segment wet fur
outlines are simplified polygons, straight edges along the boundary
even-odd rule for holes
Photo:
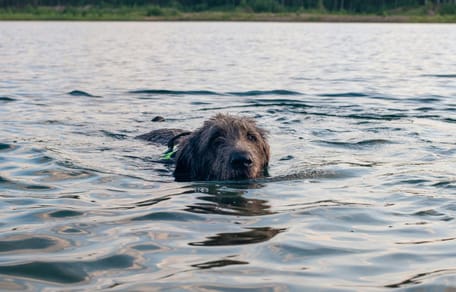
[[[180,142],[179,149],[176,155],[176,164],[174,174],[176,181],[205,180],[234,180],[258,178],[266,175],[270,156],[270,148],[267,142],[266,131],[257,126],[252,119],[224,114],[218,114],[205,122],[202,127],[196,130]],[[248,159],[248,163],[233,163],[233,159],[240,156],[244,159]]]
[[[135,138],[140,139],[141,139],[149,142],[158,144],[167,145],[170,140],[179,135],[186,132],[186,131],[179,129],[157,129],[145,134],[140,135]]]

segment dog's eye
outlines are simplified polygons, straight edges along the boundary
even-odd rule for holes
[[[214,139],[213,143],[216,145],[218,145],[222,143],[223,142],[223,138],[221,137],[216,137],[218,138]]]
[[[215,147],[219,146],[220,145],[223,143],[223,137],[219,136],[217,136],[213,137],[210,141],[210,144]]]
[[[249,133],[248,135],[247,133],[247,138],[249,141],[256,142],[257,140],[256,136],[253,134]]]

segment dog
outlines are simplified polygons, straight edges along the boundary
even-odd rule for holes
[[[267,176],[267,172],[270,156],[270,147],[267,141],[267,132],[263,129],[256,125],[255,121],[249,118],[225,114],[217,114],[208,120],[199,128],[192,132],[176,129],[161,129],[136,137],[155,143],[162,143],[167,139],[169,148],[166,154],[169,158],[174,157],[175,167],[173,174],[176,181],[208,181],[243,180],[259,178]],[[178,143],[178,150],[174,147]]]

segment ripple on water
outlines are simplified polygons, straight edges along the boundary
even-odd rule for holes
[[[349,114],[345,116],[341,116],[347,118],[363,120],[363,121],[370,120],[375,120],[390,121],[399,120],[405,118],[409,117],[408,116],[407,114],[382,114],[368,113],[364,113],[362,114]]]
[[[155,221],[153,220],[162,221],[185,221],[183,222],[192,221],[202,221],[206,220],[203,217],[188,213],[184,212],[153,212],[148,214],[136,217],[133,218],[132,221],[139,221],[148,220]]]
[[[394,144],[394,142],[386,139],[367,139],[369,140],[364,140],[356,142],[350,142],[332,141],[320,140],[315,142],[325,145],[335,147],[348,149],[357,150],[368,149],[385,145],[390,144]]]
[[[88,280],[93,272],[103,273],[110,270],[121,269],[126,269],[133,268],[135,264],[135,258],[129,255],[121,254],[123,255],[114,255],[99,259],[90,261],[63,261],[59,262],[55,261],[33,261],[25,263],[0,265],[0,274],[31,279],[63,284],[68,284],[82,282]]]
[[[28,252],[30,253],[36,250],[44,251],[48,252],[52,251],[63,250],[64,248],[69,246],[69,243],[62,239],[54,237],[49,236],[29,235],[23,235],[19,236],[13,236],[0,239],[0,255],[5,253],[9,253],[14,254],[18,252],[24,253]]]
[[[26,170],[22,170],[14,172],[14,176],[30,177],[39,179],[42,182],[62,182],[70,180],[77,181],[81,181],[90,178],[95,177],[95,174],[88,171],[80,170],[81,171],[75,170],[71,170],[62,168],[55,165],[53,165],[47,168],[49,169],[43,169],[35,168]]]
[[[456,78],[456,74],[425,74],[421,76],[427,77],[444,78]]]
[[[49,213],[48,214],[49,217],[58,218],[63,218],[79,216],[83,215],[85,213],[73,210],[57,210]]]
[[[55,187],[47,185],[41,184],[37,184],[30,182],[25,182],[18,180],[7,179],[7,178],[0,176],[0,189],[12,190],[19,191],[29,191],[44,192],[48,192],[56,189]]]
[[[74,96],[87,97],[91,97],[98,98],[102,96],[93,95],[87,92],[79,90],[73,90],[73,91],[66,93],[69,95]]]
[[[140,90],[135,90],[128,92],[132,94],[157,95],[174,95],[178,96],[185,95],[192,95],[207,96],[216,95],[214,96],[221,95],[229,95],[245,97],[248,96],[256,96],[273,95],[277,96],[294,95],[303,95],[300,92],[282,89],[270,90],[255,90],[235,92],[236,91],[222,93],[213,91],[203,90],[178,90],[156,89],[144,89]]]
[[[4,96],[0,96],[0,102],[12,102],[17,100],[15,99],[10,97]]]
[[[132,94],[153,95],[175,95],[179,96],[184,95],[223,95],[221,94],[213,91],[201,90],[187,90],[183,91],[179,90],[154,89],[143,89],[141,90],[136,90],[130,91],[128,92]]]
[[[274,244],[270,246],[271,252],[268,254],[279,254],[281,258],[287,258],[287,255],[296,259],[296,261],[308,261],[312,258],[318,258],[324,255],[329,256],[336,256],[347,255],[365,252],[365,250],[353,248],[349,248],[335,247],[325,246],[309,242],[298,241],[292,241],[288,242],[284,242],[279,244]]]
[[[284,112],[289,110],[290,109],[303,108],[301,109],[308,108],[312,108],[313,106],[301,100],[287,99],[279,98],[275,98],[273,99],[251,99],[246,102],[249,102],[252,106],[257,107],[269,107],[267,108],[276,107],[284,107]]]
[[[276,89],[278,90],[267,90],[269,91],[256,90],[240,92],[228,92],[228,94],[238,96],[255,96],[272,95],[277,96],[296,95],[302,95],[302,93],[295,91],[280,89]]]
[[[148,252],[159,251],[163,249],[161,246],[154,244],[139,244],[131,246],[131,248],[136,250],[141,251]]]
[[[437,96],[433,96],[431,97],[418,97],[408,98],[405,100],[410,101],[419,104],[423,104],[436,103],[441,101],[443,97]]]
[[[369,96],[368,94],[359,92],[343,92],[341,93],[328,93],[320,94],[317,96],[326,97],[365,97]]]
[[[16,145],[5,143],[0,143],[0,153],[2,152],[6,152],[15,150],[19,147]]]
[[[386,288],[403,288],[412,287],[419,284],[419,290],[424,291],[450,291],[454,290],[454,285],[450,284],[456,282],[456,276],[453,275],[456,274],[456,269],[442,269],[438,270],[433,270],[420,273],[409,276],[407,279],[397,282],[390,284],[385,285]],[[430,280],[433,280],[437,283],[433,284],[429,284]],[[424,282],[428,282],[424,284]]]
[[[440,188],[443,188],[456,189],[456,180],[454,181],[441,181],[433,184],[432,186]]]
[[[93,172],[76,167],[72,169],[61,165],[59,160],[47,154],[44,150],[36,148],[29,149],[9,144],[2,143],[0,146],[0,154],[3,152],[10,152],[8,156],[0,156],[2,162],[2,174],[0,177],[0,188],[9,190],[47,192],[59,189],[63,182],[71,180],[75,181],[79,181],[96,176]]]
[[[106,130],[101,130],[101,133],[106,136],[112,138],[119,140],[124,140],[128,138],[128,135],[124,134],[111,132]]]

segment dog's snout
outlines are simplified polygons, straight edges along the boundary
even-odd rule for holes
[[[253,162],[251,157],[249,153],[248,152],[240,151],[236,151],[231,154],[230,161],[231,164],[234,169],[248,168],[252,166]]]

